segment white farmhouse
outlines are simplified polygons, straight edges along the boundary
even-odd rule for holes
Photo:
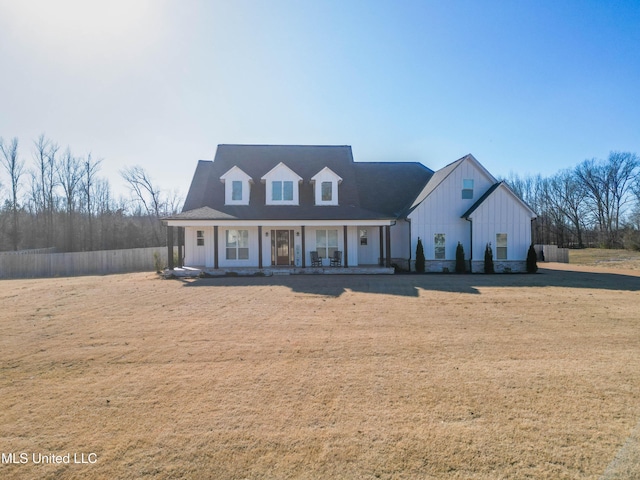
[[[503,183],[499,183],[473,156],[468,155],[436,172],[416,162],[354,162],[350,146],[240,145],[219,145],[214,160],[198,162],[182,213],[163,219],[168,228],[169,249],[173,248],[174,226],[182,254],[180,264],[206,270],[252,269],[262,271],[287,269],[292,273],[350,272],[357,266],[359,273],[393,273],[392,266],[415,269],[415,254],[418,237],[423,241],[427,271],[453,270],[458,241],[465,247],[468,269],[482,272],[484,249],[488,243],[492,245],[498,271],[524,271],[527,250],[531,242],[531,221],[536,215]]]

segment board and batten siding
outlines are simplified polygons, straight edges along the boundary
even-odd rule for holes
[[[409,216],[411,223],[411,256],[414,260],[418,236],[422,240],[426,261],[435,260],[435,254],[434,235],[444,233],[445,237],[445,260],[455,260],[456,249],[458,242],[462,242],[465,252],[465,258],[469,258],[471,237],[469,222],[460,217],[494,184],[494,179],[490,178],[483,170],[470,160],[465,160],[442,181]],[[463,179],[474,179],[473,197],[469,199],[462,199]]]
[[[531,244],[531,222],[532,216],[530,211],[508,191],[506,187],[500,186],[470,215],[473,225],[473,260],[480,260],[484,259],[484,254],[487,243],[491,243],[495,260],[496,256],[496,233],[507,233],[507,261],[521,261],[526,259],[528,249]]]

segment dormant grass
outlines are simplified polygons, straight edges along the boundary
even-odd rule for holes
[[[150,274],[7,281],[0,282],[0,452],[96,453],[96,464],[0,464],[1,478],[216,478],[509,479],[513,478],[596,479],[603,474],[640,421],[640,276],[564,271],[572,266],[552,266],[535,275],[315,276],[179,280],[162,280]]]

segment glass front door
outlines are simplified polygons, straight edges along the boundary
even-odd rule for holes
[[[285,266],[293,265],[294,263],[293,249],[294,239],[294,234],[293,230],[271,230],[272,246],[272,265]]]

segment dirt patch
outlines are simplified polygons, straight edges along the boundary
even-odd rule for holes
[[[640,320],[638,316],[640,276],[583,267],[547,265],[536,275],[494,275],[305,276],[179,280],[161,280],[150,274],[139,274],[0,282],[0,450],[17,458],[27,452],[29,462],[0,464],[1,478],[448,478],[600,478],[627,442],[640,419]],[[95,454],[96,463],[33,463],[31,454]]]

